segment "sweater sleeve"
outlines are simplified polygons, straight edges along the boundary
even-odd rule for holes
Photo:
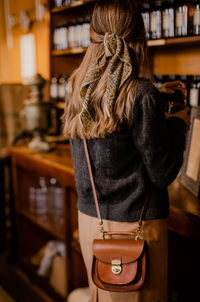
[[[142,157],[148,175],[152,183],[160,189],[163,189],[169,186],[171,182],[175,179],[181,167],[183,160],[183,154],[185,143],[185,137],[184,133],[186,130],[186,123],[181,119],[176,117],[172,117],[166,120],[164,109],[164,102],[161,94],[152,84],[149,91],[141,94],[143,96],[136,98],[133,109],[134,111],[134,121],[131,127],[131,132],[136,146]]]

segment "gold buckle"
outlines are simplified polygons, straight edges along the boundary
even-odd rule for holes
[[[101,234],[101,239],[104,239],[104,235],[105,231],[103,226],[103,222],[100,218],[99,220],[99,230]]]
[[[138,240],[139,238],[139,236],[141,231],[141,227],[138,223],[138,226],[135,232],[136,233],[135,240]]]
[[[172,102],[170,102],[169,105],[168,113],[171,113],[172,109],[174,105],[174,103]]]
[[[112,268],[111,269],[114,274],[116,274],[116,275],[121,273],[122,269],[121,264],[121,260],[112,260],[111,265],[112,263]]]

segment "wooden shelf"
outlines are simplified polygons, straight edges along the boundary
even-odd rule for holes
[[[86,4],[93,3],[97,2],[97,0],[79,0],[81,1],[77,1],[69,5],[65,5],[61,7],[55,7],[51,9],[51,13],[58,13],[63,11],[72,9],[72,8],[81,6]],[[139,6],[144,4],[145,3],[147,2],[145,0],[138,0],[135,2],[137,2]],[[150,3],[154,3],[154,0],[149,0],[148,2]],[[160,1],[164,1],[166,0],[162,0]]]
[[[90,3],[94,3],[97,1],[93,0],[82,0],[74,2],[72,4],[63,6],[61,7],[56,7],[51,9],[51,13],[56,13],[71,9],[76,7],[84,5]]]
[[[200,36],[193,36],[189,37],[181,37],[165,39],[151,40],[150,39],[147,43],[149,47],[162,46],[169,45],[182,44],[186,44],[191,45],[191,43],[196,43],[200,42]]]
[[[78,47],[76,48],[69,49],[63,50],[52,50],[51,54],[54,56],[60,56],[74,54],[81,54],[83,53],[88,49],[83,47]]]
[[[58,225],[58,223],[52,221],[45,215],[46,216],[33,215],[24,210],[23,209],[20,213],[20,215],[24,217],[30,221],[43,229],[55,237],[59,239],[64,242],[66,241],[65,226],[63,225]]]
[[[56,103],[52,103],[52,105],[54,108],[63,109],[65,108],[65,102],[58,102]]]
[[[32,266],[28,258],[25,258],[20,260],[20,266],[25,273],[29,276],[29,280],[30,280],[33,285],[34,283],[35,290],[39,292],[42,297],[43,295],[44,300],[49,302],[51,301],[62,302],[66,301],[66,298],[62,297],[59,293],[58,294],[50,284],[47,279],[38,275],[35,267]]]
[[[200,41],[200,36],[192,36],[190,37],[182,37],[166,39],[150,40],[147,43],[149,47],[153,47],[170,45],[183,44],[187,44],[191,46],[191,43],[199,43]],[[54,56],[60,56],[74,54],[80,54],[86,52],[87,48],[82,47],[79,47],[70,49],[62,50],[52,50],[51,54]]]

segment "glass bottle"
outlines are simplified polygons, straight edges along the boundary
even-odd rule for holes
[[[199,106],[200,104],[200,75],[197,75],[193,77],[193,80],[190,87],[190,92],[189,105],[192,106]]]
[[[194,10],[194,1],[182,0],[182,1],[178,3],[176,9],[175,28],[175,35],[178,36],[188,36],[193,34],[193,28]]]
[[[150,4],[146,3],[142,6],[141,13],[143,18],[144,24],[146,30],[146,34],[148,40],[150,36]]]
[[[173,74],[170,74],[168,77],[169,82],[170,81],[174,81],[178,80],[178,76]]]
[[[63,224],[63,191],[62,187],[57,181],[55,178],[51,178],[50,181],[48,188],[48,212],[50,219],[54,220],[56,223]]]
[[[193,34],[196,35],[200,35],[200,1],[198,0],[196,0],[194,6],[194,12],[193,27]]]
[[[162,25],[161,20],[162,14],[161,10],[162,6],[162,2],[160,1],[156,1],[154,5],[152,5],[150,12],[150,39],[154,40],[155,39],[160,39],[161,37],[162,29]]]
[[[57,102],[58,100],[58,82],[59,78],[58,76],[54,76],[51,78],[50,85],[50,97],[52,102]]]
[[[174,0],[168,0],[165,4],[162,11],[162,37],[165,38],[169,38],[174,37],[174,31],[175,15],[174,4]]]
[[[63,0],[54,0],[55,4],[54,6],[57,7],[62,7],[63,3]]]
[[[155,75],[153,76],[155,80],[155,86],[158,87],[162,85],[164,83],[168,81],[169,81],[168,76],[164,75]]]
[[[55,46],[53,46],[55,50],[59,50],[59,26],[58,24],[54,30],[53,37],[53,45]]]
[[[32,214],[36,214],[36,201],[35,190],[37,190],[33,187],[30,187],[29,190],[28,206],[29,213]]]
[[[71,4],[71,0],[64,0],[63,5],[70,5]]]
[[[68,32],[68,44],[69,48],[73,48],[76,47],[75,44],[76,46],[75,41],[75,35],[76,25],[76,21],[74,20],[69,23]]]
[[[59,79],[58,84],[58,98],[59,102],[65,102],[66,92],[67,78],[69,77],[65,76],[61,76]]]
[[[183,82],[185,84],[186,88],[186,105],[189,105],[190,89],[191,83],[193,79],[193,76],[189,75],[180,75],[179,78],[179,80]]]

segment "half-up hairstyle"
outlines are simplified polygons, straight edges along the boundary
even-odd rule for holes
[[[96,4],[94,9],[90,26],[90,43],[82,62],[76,72],[72,75],[68,81],[66,103],[65,111],[62,118],[63,124],[63,133],[66,135],[70,134],[72,138],[88,138],[103,137],[115,131],[120,131],[120,125],[126,120],[133,119],[132,105],[134,101],[134,96],[136,96],[137,84],[139,76],[143,71],[148,72],[147,55],[147,48],[146,33],[142,17],[139,9],[134,0],[99,0]],[[104,47],[105,41],[105,35],[107,38],[110,33],[112,38],[115,37],[117,41],[121,40],[127,45],[132,66],[131,72],[126,80],[116,93],[111,113],[107,110],[108,98],[107,88],[109,72],[110,72],[111,59],[104,55],[105,51]],[[101,69],[101,74],[98,69],[95,76],[99,74],[99,77],[89,88],[87,80],[93,73],[94,66],[99,67],[99,60],[107,65]],[[82,122],[88,112],[90,122],[85,129]],[[90,94],[86,93],[86,88],[90,89]],[[86,100],[83,99],[86,94]]]

